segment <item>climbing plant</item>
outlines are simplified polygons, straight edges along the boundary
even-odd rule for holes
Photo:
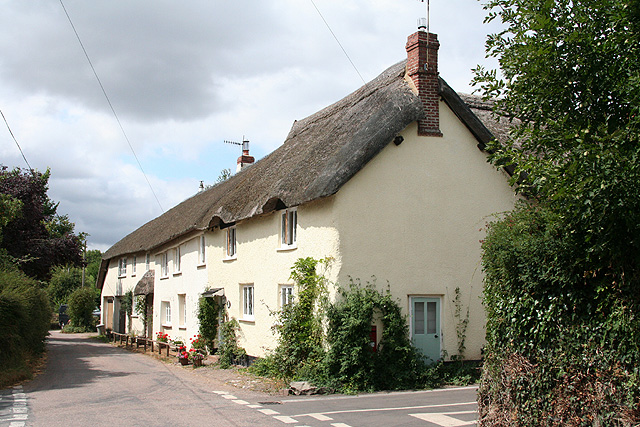
[[[207,298],[201,297],[198,302],[197,316],[199,324],[199,332],[210,352],[214,349],[218,331],[219,316],[221,308],[220,304],[216,302],[215,298]]]

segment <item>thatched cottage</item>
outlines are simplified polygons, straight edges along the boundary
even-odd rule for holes
[[[98,285],[102,291],[102,323],[115,330],[126,330],[119,312],[119,299],[129,289],[146,296],[153,309],[148,335],[166,331],[172,338],[193,336],[198,330],[196,314],[197,301],[204,292],[225,300],[228,316],[236,318],[241,324],[241,344],[251,356],[261,356],[275,344],[269,310],[277,309],[297,292],[289,278],[291,267],[299,257],[333,258],[326,275],[331,282],[346,283],[350,277],[368,280],[375,276],[380,287],[388,284],[407,316],[414,344],[432,359],[458,353],[454,299],[458,288],[463,312],[469,311],[465,357],[478,359],[484,342],[484,312],[480,300],[483,276],[480,266],[480,242],[488,216],[512,208],[516,199],[504,173],[486,162],[485,143],[499,134],[500,128],[490,117],[489,107],[475,97],[460,96],[439,77],[437,67],[438,38],[421,30],[407,38],[407,59],[394,65],[347,97],[305,119],[295,122],[285,142],[275,151],[221,183],[186,200],[120,240],[104,254]],[[378,324],[371,339],[378,339],[382,333]],[[134,318],[133,329],[142,329]]]

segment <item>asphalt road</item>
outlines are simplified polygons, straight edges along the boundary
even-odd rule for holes
[[[219,426],[310,426],[317,427],[399,426],[450,427],[475,425],[477,410],[474,387],[415,392],[381,393],[357,396],[285,397],[270,396],[237,388],[194,372],[189,368],[163,363],[151,357],[134,353],[78,335],[69,335],[53,332],[48,341],[48,358],[46,370],[32,381],[10,389],[0,390],[0,427],[113,426],[167,426],[196,425]]]

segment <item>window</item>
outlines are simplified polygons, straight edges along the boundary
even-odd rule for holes
[[[169,301],[162,301],[161,306],[162,324],[165,325],[171,325],[172,319],[171,310],[171,306]]]
[[[287,209],[282,213],[281,220],[281,248],[287,249],[296,247],[296,238],[297,216],[297,209]]]
[[[178,296],[179,318],[179,326],[181,327],[185,327],[186,323],[186,294],[179,294]]]
[[[150,269],[150,254],[148,253],[146,254],[145,267],[145,271],[149,271]]]
[[[133,257],[132,266],[132,276],[135,276],[136,274],[136,268],[137,260],[137,256],[134,255]]]
[[[227,228],[226,239],[226,257],[229,259],[236,259],[236,226],[231,227]]]
[[[123,277],[121,276],[126,276],[127,272],[127,258],[121,258],[119,261],[118,272],[118,276]]]
[[[174,274],[177,274],[181,272],[181,247],[179,246],[174,249],[173,271]]]
[[[167,252],[165,252],[161,254],[161,277],[168,277],[168,256]]]
[[[293,291],[294,289],[292,285],[283,285],[281,286],[280,295],[280,301],[281,307],[283,307],[293,301],[293,295],[294,297]]]
[[[199,264],[202,265],[206,264],[205,245],[205,237],[203,234],[199,239]]]
[[[254,289],[253,285],[243,285],[242,288],[243,312],[243,320],[247,320],[252,321],[255,319],[254,314]]]

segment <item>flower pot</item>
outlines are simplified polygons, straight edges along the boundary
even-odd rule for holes
[[[194,363],[194,367],[199,367],[203,366],[203,359],[199,359],[195,358],[193,362]]]
[[[179,358],[179,360],[182,366],[183,365],[188,365],[189,363],[189,362],[188,358]]]

